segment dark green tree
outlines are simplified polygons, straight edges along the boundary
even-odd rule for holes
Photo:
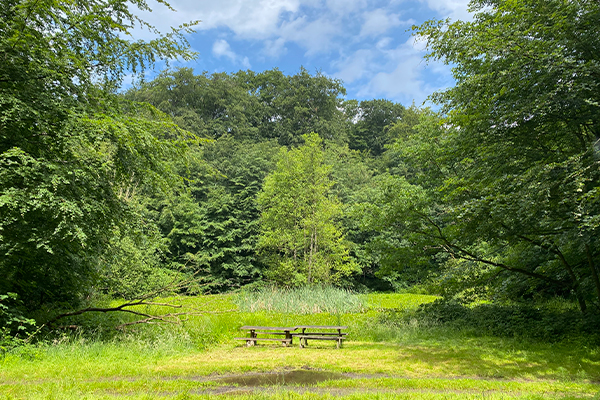
[[[262,279],[265,266],[257,255],[257,245],[259,233],[259,212],[255,197],[262,187],[264,178],[272,169],[279,146],[272,142],[252,143],[237,142],[231,136],[225,136],[203,146],[197,161],[181,167],[181,173],[186,179],[187,190],[174,197],[166,197],[153,206],[158,212],[155,218],[168,244],[168,253],[164,260],[174,268],[183,268],[196,274],[203,285],[203,291],[218,292],[231,290]]]
[[[376,157],[381,155],[384,151],[386,145],[392,143],[394,139],[389,131],[391,126],[402,119],[405,109],[402,105],[388,100],[378,99],[361,101],[354,111],[354,116],[355,122],[349,130],[349,148],[361,151],[368,151],[371,155]]]
[[[258,131],[262,113],[262,107],[259,103],[258,99],[249,92],[235,75],[220,73],[194,75],[192,68],[181,68],[174,70],[164,71],[151,81],[143,83],[128,91],[124,96],[130,100],[148,102],[172,117],[179,126],[202,137],[213,139],[228,135],[240,140],[256,140],[260,137]]]
[[[205,138],[217,138],[228,134],[238,140],[255,142],[275,139],[282,145],[292,146],[302,144],[301,135],[316,131],[322,132],[326,139],[345,143],[345,117],[340,107],[342,103],[341,96],[346,94],[341,82],[327,77],[319,73],[312,75],[305,69],[294,75],[285,75],[277,69],[260,72],[240,71],[234,74],[219,73],[194,75],[190,68],[164,72],[153,81],[142,84],[125,94],[128,99],[148,102],[173,117],[180,126]]]
[[[302,68],[296,75],[287,76],[277,69],[256,74],[252,73],[242,73],[237,75],[244,78],[248,85],[248,89],[252,91],[264,107],[260,129],[262,137],[278,139],[279,144],[289,146],[299,145],[303,143],[302,135],[318,132],[323,139],[344,142],[348,139],[345,136],[345,117],[341,110],[342,101],[341,96],[347,94],[341,81],[327,77],[319,72],[312,76],[306,69]]]

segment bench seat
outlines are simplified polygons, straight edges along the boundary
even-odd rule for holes
[[[322,340],[344,340],[345,338],[340,336],[336,336],[334,337],[330,336],[312,335],[296,335],[294,336],[300,339]]]
[[[299,347],[302,348],[306,346],[308,339],[313,340],[334,340],[337,342],[336,345],[337,348],[340,348],[345,338],[344,336],[336,334],[333,335],[328,333],[323,334],[319,333],[320,334],[296,334],[293,336],[299,339]],[[304,344],[302,343],[304,339]]]
[[[348,334],[346,333],[327,332],[311,333],[308,332],[304,333],[296,333],[291,335],[295,337],[304,336],[308,336],[312,335],[317,336],[335,336],[339,337],[340,336],[344,336]]]

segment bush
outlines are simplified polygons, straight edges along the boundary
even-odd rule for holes
[[[19,307],[20,303],[16,293],[0,294],[0,356],[10,350],[24,345],[30,337],[30,333],[35,327],[35,320],[24,317]]]
[[[497,304],[482,304],[470,306],[453,301],[440,299],[428,304],[421,305],[413,316],[420,320],[443,325],[447,327],[463,330],[468,330],[478,335],[487,335],[503,337],[514,337],[555,342],[575,337],[584,337],[590,342],[600,343],[600,314],[584,314],[567,309],[556,309],[551,307],[520,304],[501,305]]]

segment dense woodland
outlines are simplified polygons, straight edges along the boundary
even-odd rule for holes
[[[582,313],[600,314],[600,4],[593,0],[504,1],[473,0],[471,6],[476,13],[473,22],[429,21],[413,30],[427,44],[429,57],[452,65],[456,86],[431,96],[435,109],[377,99],[359,101],[347,98],[342,81],[301,68],[293,76],[277,71],[199,74],[188,68],[166,69],[150,81],[139,80],[131,89],[121,89],[125,73],[142,73],[158,59],[193,58],[184,37],[193,23],[151,42],[128,41],[124,34],[140,23],[129,6],[147,7],[143,1],[18,1],[0,3],[0,325],[14,331],[32,316],[42,324],[58,313],[89,306],[97,296],[131,299],[153,293],[215,293],[272,285],[287,287],[324,284],[364,291],[391,291],[411,288],[462,301],[531,302],[558,297],[576,301]]]

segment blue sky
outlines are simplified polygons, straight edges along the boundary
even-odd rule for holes
[[[426,63],[423,59],[423,44],[411,36],[409,27],[433,18],[470,19],[467,10],[468,0],[221,0],[171,0],[170,5],[178,11],[173,12],[151,0],[148,4],[154,12],[140,14],[143,18],[163,32],[169,32],[169,27],[193,20],[201,20],[194,33],[187,36],[192,48],[200,54],[198,59],[187,63],[177,62],[173,65],[191,67],[197,72],[232,72],[249,69],[256,71],[278,68],[287,74],[295,74],[302,66],[312,73],[319,71],[330,77],[341,79],[346,87],[348,99],[362,99],[383,98],[409,105],[414,101],[420,105],[431,92],[453,85],[450,68],[439,63]],[[143,37],[149,34],[137,32],[136,36]]]

